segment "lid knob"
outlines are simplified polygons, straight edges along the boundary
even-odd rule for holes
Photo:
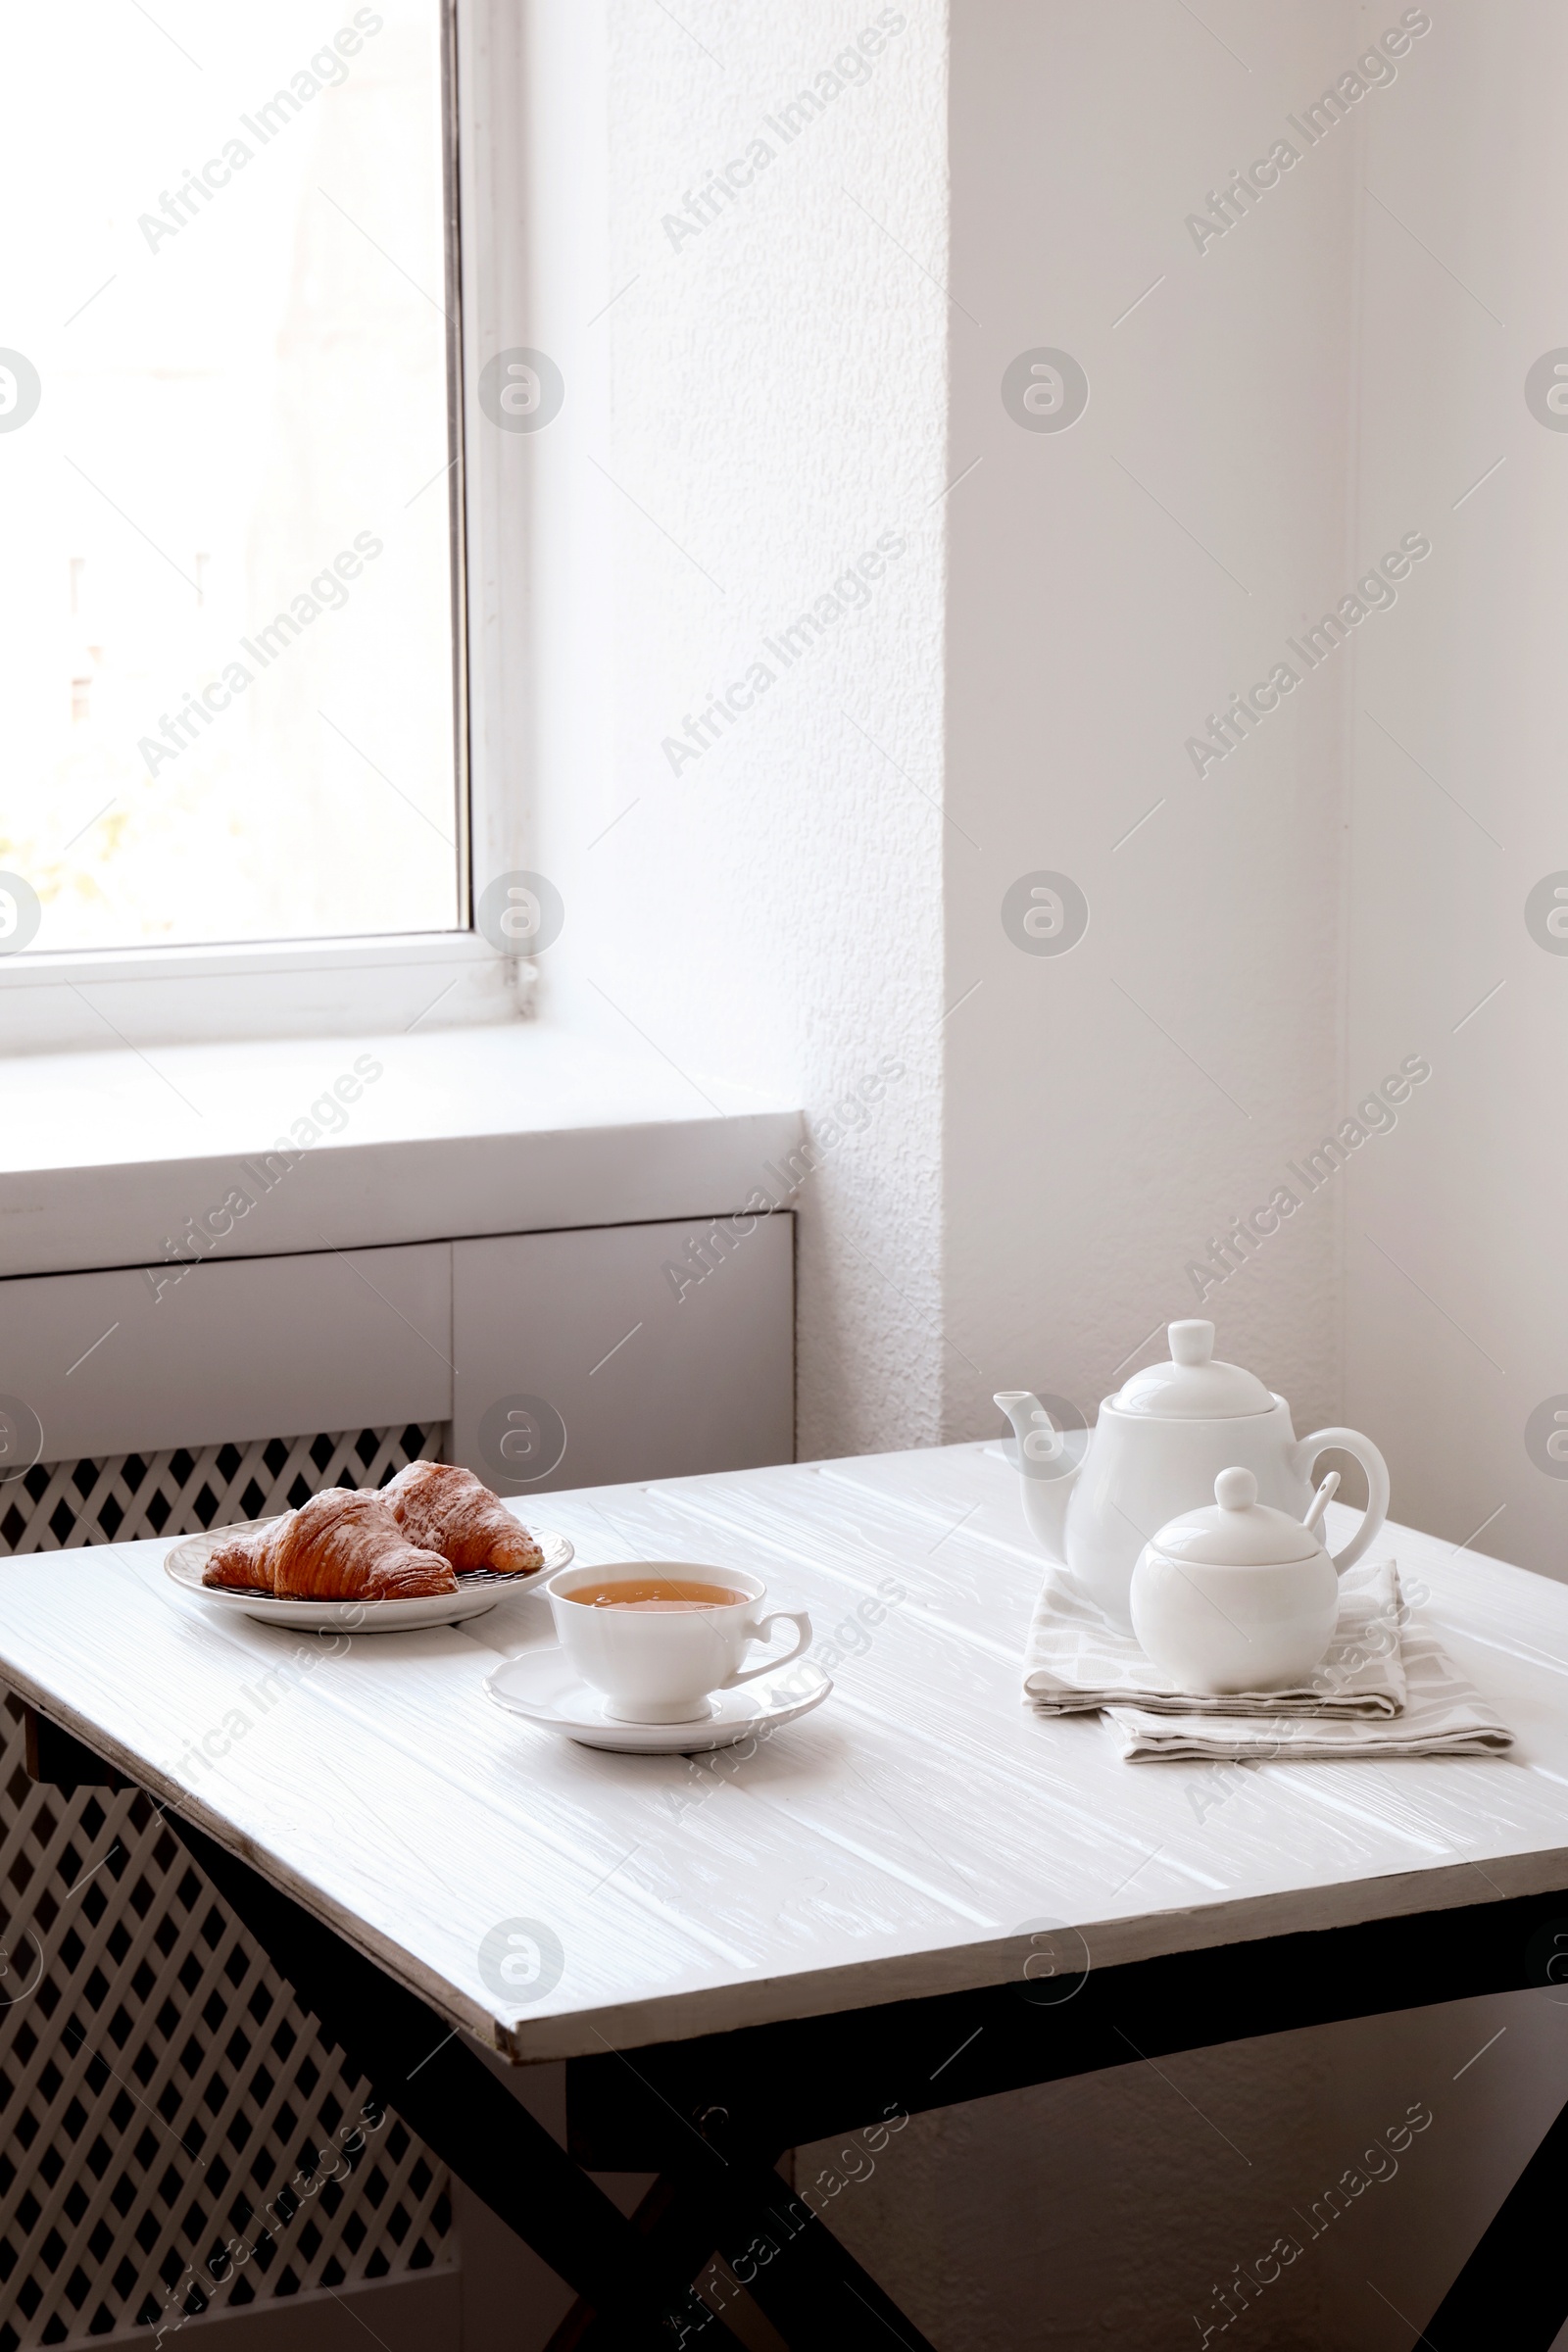
[[[1249,1508],[1256,1503],[1258,1490],[1255,1476],[1251,1471],[1242,1467],[1231,1467],[1218,1474],[1214,1489],[1216,1500],[1224,1509],[1241,1510]]]
[[[1183,1319],[1169,1323],[1167,1336],[1172,1361],[1185,1366],[1204,1364],[1211,1359],[1215,1337],[1215,1326],[1211,1321],[1200,1319]]]

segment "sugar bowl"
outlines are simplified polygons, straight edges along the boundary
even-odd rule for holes
[[[1179,1689],[1209,1694],[1260,1691],[1299,1686],[1322,1661],[1332,1640],[1341,1597],[1335,1565],[1317,1533],[1317,1522],[1338,1479],[1326,1480],[1304,1520],[1257,1502],[1258,1483],[1252,1471],[1239,1466],[1222,1470],[1214,1481],[1215,1504],[1184,1512],[1161,1527],[1141,1552],[1132,1577],[1130,1603],[1133,1628],[1146,1654],[1172,1677]]]

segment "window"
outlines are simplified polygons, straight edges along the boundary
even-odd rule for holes
[[[0,248],[7,294],[0,348],[0,922],[37,969],[54,954],[460,932],[467,922],[461,428],[450,44],[444,0],[272,0],[263,9],[221,0],[52,0],[49,8],[8,11],[0,97]]]

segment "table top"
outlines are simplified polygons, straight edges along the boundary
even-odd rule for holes
[[[823,1707],[751,1749],[692,1759],[590,1751],[498,1708],[481,1688],[498,1659],[553,1639],[546,1598],[515,1593],[463,1628],[327,1642],[217,1612],[164,1577],[162,1541],[27,1556],[0,1564],[0,1676],[478,2038],[524,2064],[999,1983],[1019,1975],[1043,1921],[1078,1927],[1097,1965],[1568,1887],[1568,1588],[1402,1528],[1389,1531],[1406,1588],[1428,1588],[1420,1612],[1519,1737],[1508,1758],[1223,1766],[1123,1763],[1112,1732],[1096,1718],[1040,1719],[1021,1700],[1021,1646],[1041,1573],[1004,1448],[977,1445],[548,1495],[539,1513],[591,1564],[646,1555],[746,1567],[766,1578],[774,1606],[807,1606],[837,1689]],[[479,1951],[487,1931],[514,1919],[540,1923],[562,1947],[560,1980],[530,1999],[486,1985]]]

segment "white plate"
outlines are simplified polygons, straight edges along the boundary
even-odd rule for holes
[[[165,1571],[177,1586],[220,1609],[269,1623],[324,1632],[377,1633],[453,1624],[484,1614],[510,1592],[528,1591],[572,1559],[574,1547],[567,1538],[535,1527],[528,1530],[545,1554],[541,1568],[527,1575],[506,1575],[483,1571],[460,1572],[458,1592],[394,1599],[328,1601],[275,1596],[264,1592],[204,1586],[201,1576],[215,1549],[237,1535],[277,1521],[234,1523],[183,1540],[165,1556]]]
[[[483,1688],[504,1708],[589,1746],[630,1753],[696,1753],[723,1747],[753,1734],[766,1735],[817,1707],[834,1687],[824,1670],[803,1659],[741,1688],[711,1694],[710,1717],[706,1721],[651,1725],[623,1723],[606,1717],[602,1695],[581,1681],[558,1644],[530,1649],[507,1661],[487,1677]]]

